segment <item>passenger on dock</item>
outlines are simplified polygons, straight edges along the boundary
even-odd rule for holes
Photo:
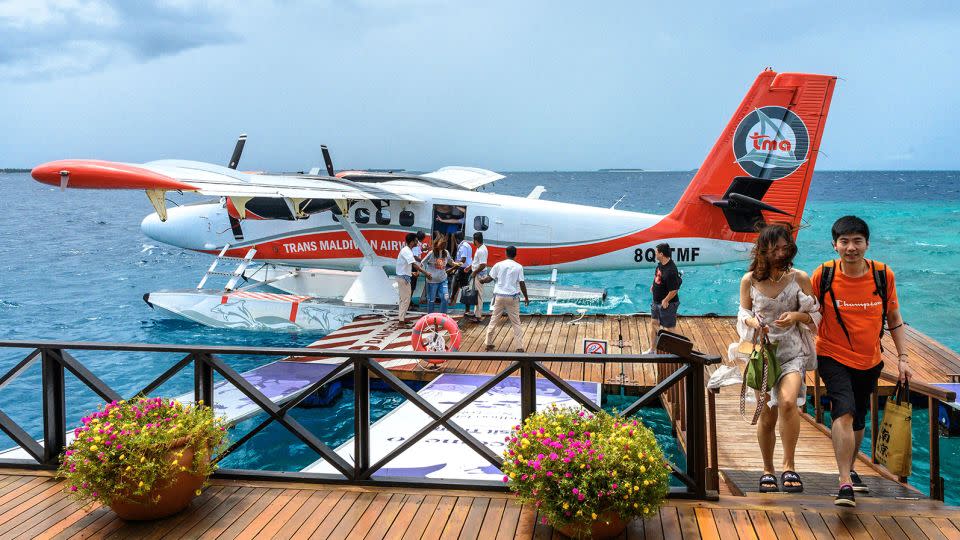
[[[439,297],[439,313],[446,313],[449,299],[447,278],[448,274],[448,265],[452,262],[449,252],[445,249],[446,241],[444,235],[434,238],[432,248],[422,262],[427,274],[427,313],[433,313]]]
[[[457,248],[456,261],[460,265],[453,273],[453,280],[450,298],[454,302],[461,288],[469,283],[472,272],[473,252],[469,242],[461,234],[456,235],[460,243]]]
[[[412,248],[412,252],[417,263],[422,262],[423,256],[423,248],[424,244],[423,241],[426,235],[423,231],[416,231],[416,245]],[[420,271],[414,271],[412,275],[411,283],[410,287],[411,295],[415,294],[420,274]],[[410,305],[416,309],[419,309],[419,299]]]
[[[851,507],[856,506],[854,491],[867,492],[868,488],[854,469],[855,460],[864,436],[865,418],[869,408],[870,397],[876,387],[883,366],[880,343],[886,322],[898,354],[899,379],[906,382],[912,375],[905,346],[904,324],[900,313],[893,271],[885,264],[864,258],[869,245],[869,229],[866,222],[856,216],[843,216],[832,227],[833,247],[841,259],[823,263],[814,272],[812,278],[814,292],[820,300],[823,322],[819,328],[817,339],[818,369],[831,403],[832,427],[831,436],[838,465],[840,489],[834,504]]]
[[[795,469],[795,453],[800,431],[799,407],[806,402],[805,372],[815,369],[816,354],[814,346],[815,333],[821,317],[809,276],[804,272],[793,268],[793,260],[797,252],[791,229],[785,225],[767,225],[760,231],[753,250],[749,271],[743,276],[740,286],[740,308],[738,314],[738,330],[742,343],[754,346],[764,334],[776,348],[776,356],[781,370],[778,380],[770,382],[769,399],[756,390],[758,402],[767,401],[762,408],[757,427],[757,436],[763,460],[763,473],[759,481],[760,493],[783,491],[795,493],[803,492],[803,483]],[[783,453],[782,470],[779,487],[773,462],[778,424]],[[740,344],[732,344],[730,352],[736,354]]]
[[[412,289],[411,286],[412,274],[413,268],[423,273],[425,271],[413,253],[412,249],[418,242],[416,233],[408,233],[405,238],[406,245],[399,252],[396,262],[396,279],[398,287],[399,299],[398,308],[399,312],[398,319],[401,324],[405,324],[405,316],[410,304],[411,294]]]
[[[510,321],[514,336],[514,344],[516,352],[524,352],[523,343],[523,334],[520,322],[519,311],[519,295],[523,293],[525,305],[529,306],[529,298],[525,284],[523,267],[515,261],[517,250],[515,246],[507,246],[506,251],[507,259],[494,265],[487,276],[480,278],[479,282],[486,283],[496,280],[491,318],[487,327],[485,336],[486,350],[491,352],[494,348],[493,339],[493,332],[503,314],[507,315]]]
[[[475,322],[481,322],[483,315],[483,299],[484,283],[479,279],[487,275],[488,248],[484,243],[482,232],[475,232],[473,236],[474,244],[476,248],[473,259],[472,267],[473,285],[477,293],[477,303],[475,307],[474,314]]]
[[[651,311],[650,347],[642,354],[653,354],[655,346],[657,334],[659,327],[671,332],[675,329],[679,300],[678,291],[681,285],[681,280],[679,272],[675,264],[670,257],[671,249],[668,243],[661,243],[656,246],[656,258],[658,262],[651,290],[653,298]]]

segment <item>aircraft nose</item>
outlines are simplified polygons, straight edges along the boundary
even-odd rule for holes
[[[167,224],[161,221],[158,213],[151,213],[142,220],[140,227],[143,234],[152,239],[161,242],[169,244],[176,245],[169,236]]]

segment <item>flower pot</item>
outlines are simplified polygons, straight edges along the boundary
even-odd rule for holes
[[[125,520],[150,520],[164,518],[179,512],[188,506],[204,483],[205,477],[201,475],[194,475],[189,472],[194,461],[194,452],[192,448],[184,445],[171,449],[165,458],[172,461],[176,457],[176,453],[183,447],[183,455],[179,458],[178,465],[187,468],[187,471],[179,472],[168,482],[162,485],[156,486],[146,495],[117,498],[110,504],[111,509],[121,518]],[[208,454],[205,459],[210,459]]]
[[[623,533],[627,526],[628,522],[613,512],[607,512],[598,516],[597,520],[590,522],[573,523],[557,528],[562,534],[572,538],[585,538],[602,539],[615,537]]]

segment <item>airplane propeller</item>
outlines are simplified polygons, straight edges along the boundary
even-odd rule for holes
[[[326,145],[321,145],[321,149],[326,168],[328,175],[332,177],[335,176],[335,172],[329,150]]]
[[[231,169],[237,169],[238,163],[242,154],[245,143],[247,138],[247,134],[241,134],[238,139],[236,144],[228,166]]]

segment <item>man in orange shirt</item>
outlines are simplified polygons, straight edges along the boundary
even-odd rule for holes
[[[835,222],[832,229],[833,245],[841,259],[824,263],[815,270],[811,278],[814,293],[820,300],[823,318],[818,330],[817,343],[818,369],[831,401],[832,439],[838,466],[840,487],[835,505],[852,507],[856,505],[854,491],[867,492],[868,488],[853,468],[856,452],[863,440],[866,414],[869,409],[869,401],[883,367],[880,342],[886,321],[898,354],[899,379],[906,382],[912,375],[906,350],[903,323],[898,304],[894,274],[885,264],[863,258],[869,246],[869,228],[863,220],[854,216],[844,216]]]

